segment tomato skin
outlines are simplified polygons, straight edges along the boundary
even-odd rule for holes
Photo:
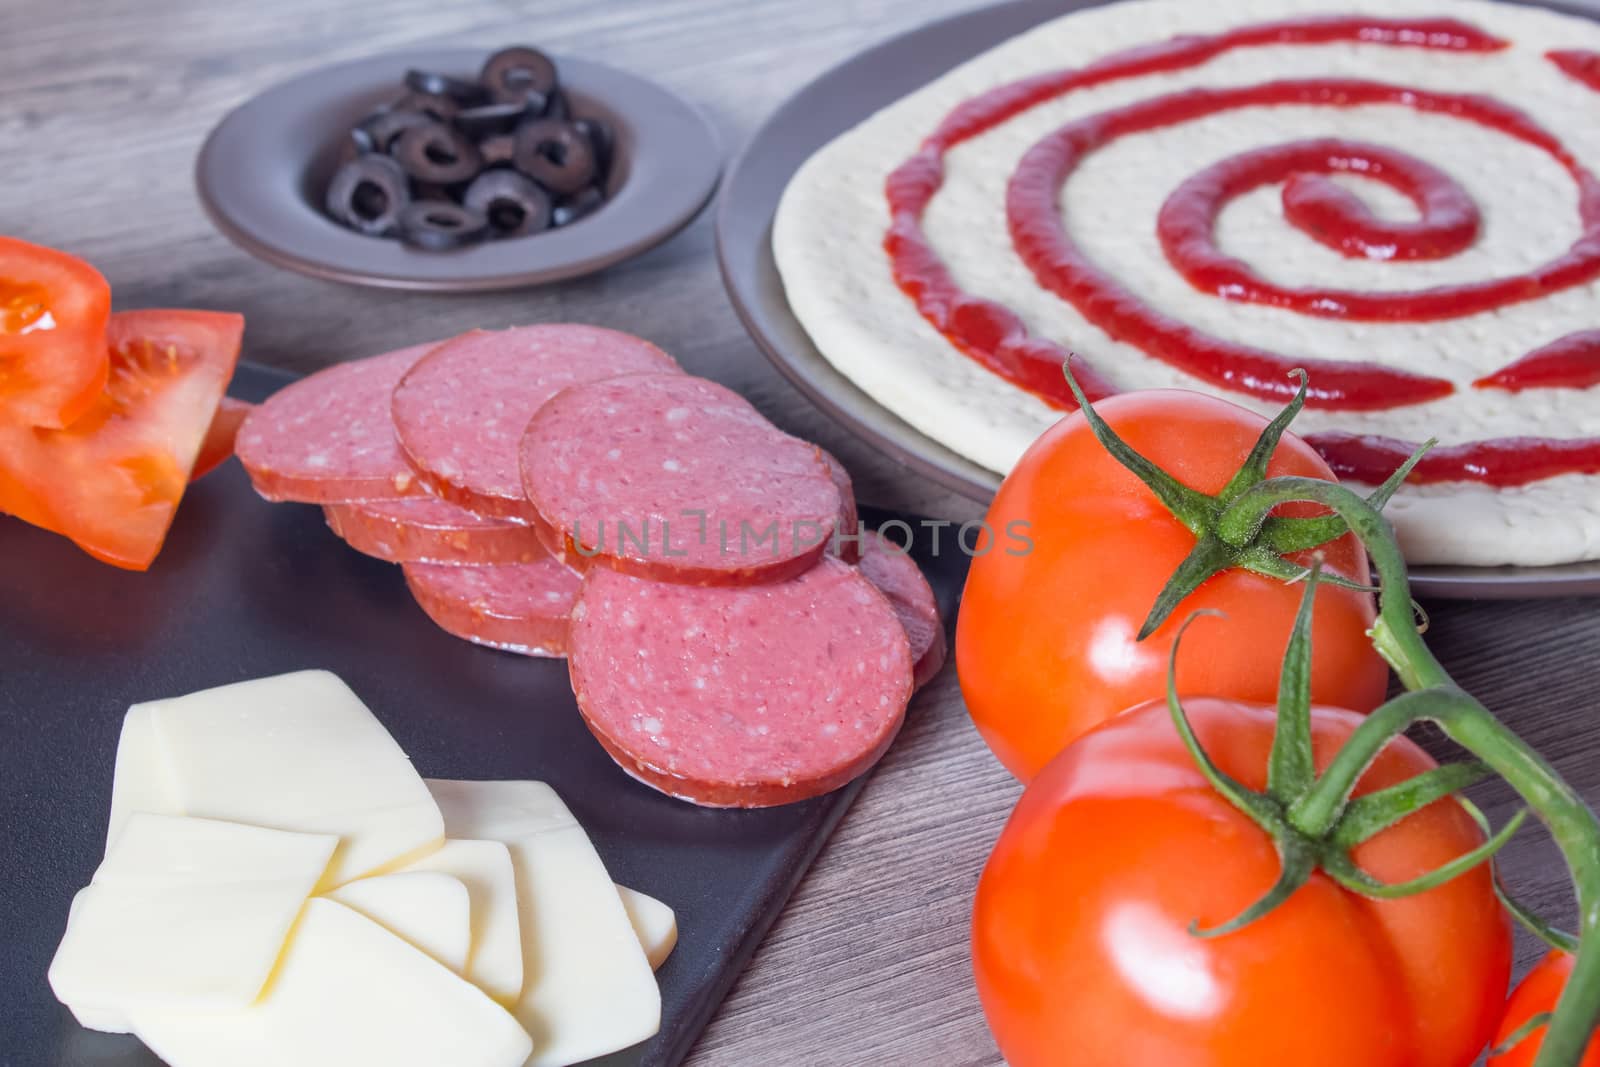
[[[110,288],[104,277],[90,265],[65,253],[0,235],[0,421],[56,428],[68,426],[89,408],[107,380],[108,362],[104,339],[110,313]]]
[[[255,406],[248,402],[224,396],[221,400],[212,419],[190,475],[190,482],[195,481],[214,470],[232,456],[238,431],[246,417]]]
[[[103,343],[109,349],[110,377],[90,408],[66,429],[56,430],[0,423],[0,511],[66,536],[96,559],[127,569],[146,570],[159,552],[238,357],[243,328],[243,317],[232,313],[152,310],[114,314]]]
[[[1038,438],[1003,483],[986,517],[994,547],[972,561],[958,618],[955,649],[961,688],[975,725],[1002,763],[1025,783],[1074,739],[1122,710],[1164,694],[1173,636],[1188,614],[1201,607],[1222,610],[1226,619],[1209,619],[1191,629],[1178,668],[1179,691],[1270,703],[1277,690],[1279,667],[1303,589],[1239,569],[1216,574],[1177,607],[1164,625],[1142,643],[1134,639],[1163,586],[1195,545],[1195,537],[1095,440],[1085,419],[1075,411]],[[1163,389],[1122,395],[1096,403],[1096,410],[1132,447],[1193,489],[1216,494],[1233,477],[1266,422],[1259,416],[1213,397]],[[1365,635],[1375,616],[1370,594],[1325,585],[1318,590],[1314,619],[1313,699],[1368,712],[1384,699],[1388,672]],[[1304,441],[1286,433],[1269,467],[1269,475],[1298,475],[1334,480],[1330,469]],[[1366,583],[1365,552],[1352,535],[1321,547],[1327,571]],[[1005,532],[1022,523],[1033,544],[1024,554]],[[1286,508],[1280,514],[1315,514]]]
[[[985,867],[975,901],[971,946],[978,993],[1001,1053],[1015,1067],[1468,1067],[1487,1041],[1507,985],[1512,953],[1511,927],[1483,866],[1420,896],[1380,903],[1351,895],[1319,873],[1278,909],[1239,931],[1209,940],[1189,936],[1188,924],[1215,925],[1236,916],[1275,883],[1280,865],[1269,837],[1210,788],[1179,739],[1164,703],[1150,703],[1109,721],[1066,750],[1028,786]],[[1482,832],[1459,805],[1441,800],[1354,850],[1358,864],[1386,882],[1414,877],[1482,843]],[[1222,769],[1254,789],[1264,786],[1276,712],[1268,706],[1196,697],[1184,703],[1200,739]],[[1435,765],[1419,747],[1402,737],[1387,747],[1363,778],[1358,794],[1390,785]],[[1319,769],[1362,720],[1354,711],[1317,707],[1312,724]]]
[[[1534,1016],[1553,1011],[1573,968],[1574,958],[1567,952],[1553,949],[1516,987],[1507,1002],[1505,1014],[1495,1035],[1494,1044],[1499,1047]],[[1505,1053],[1487,1059],[1487,1067],[1532,1067],[1542,1046],[1544,1034],[1542,1029],[1530,1034]],[[1600,1067],[1600,1030],[1597,1030],[1577,1067]]]

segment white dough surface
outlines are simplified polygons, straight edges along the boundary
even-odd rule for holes
[[[774,250],[790,304],[826,359],[885,407],[929,437],[997,472],[1007,472],[1036,437],[1064,414],[962,355],[929,325],[893,281],[882,243],[888,220],[883,182],[957,104],[1002,84],[1187,33],[1211,34],[1257,22],[1318,15],[1453,17],[1513,42],[1500,53],[1461,53],[1366,44],[1242,48],[1177,73],[1129,79],[1071,93],[1033,108],[947,153],[944,183],[924,214],[924,230],[961,287],[1020,313],[1031,332],[1079,353],[1123,389],[1172,387],[1220,391],[1109,336],[1039,284],[1012,246],[1004,218],[1005,185],[1025,150],[1065,122],[1190,87],[1251,85],[1278,79],[1337,75],[1442,91],[1484,93],[1528,112],[1600,174],[1600,94],[1566,75],[1544,56],[1552,48],[1600,50],[1600,23],[1530,7],[1471,0],[1129,0],[1068,14],[999,45],[864,121],[817,152],[790,181],[775,221]],[[1484,215],[1480,241],[1461,254],[1440,260],[1387,263],[1346,258],[1284,222],[1276,185],[1234,200],[1217,221],[1218,245],[1273,281],[1370,291],[1419,289],[1521,272],[1561,254],[1580,234],[1576,186],[1554,158],[1506,135],[1458,118],[1386,105],[1350,108],[1292,106],[1245,108],[1118,139],[1090,156],[1065,183],[1060,199],[1070,232],[1087,256],[1154,307],[1212,335],[1293,356],[1382,363],[1452,380],[1457,391],[1442,400],[1379,412],[1308,410],[1295,423],[1301,433],[1336,430],[1450,444],[1506,436],[1600,437],[1600,389],[1474,390],[1470,382],[1565,334],[1600,327],[1600,281],[1483,314],[1430,323],[1357,323],[1225,300],[1193,289],[1166,261],[1156,231],[1157,212],[1178,184],[1207,165],[1246,150],[1309,138],[1335,137],[1397,147],[1444,170],[1469,192]],[[1600,558],[1600,476],[1563,475],[1508,490],[1461,482],[1404,487],[1389,509],[1411,561],[1421,563],[1542,565]],[[1383,216],[1415,218],[1410,201],[1375,181],[1337,177]],[[1277,405],[1238,393],[1220,396],[1268,414]]]

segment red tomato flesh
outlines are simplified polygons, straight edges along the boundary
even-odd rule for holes
[[[0,422],[60,428],[68,425],[90,408],[105,383],[108,370],[105,336],[110,310],[110,285],[92,266],[70,255],[10,237],[0,237]]]
[[[1505,994],[1512,954],[1511,926],[1493,891],[1486,864],[1419,896],[1380,902],[1351,894],[1319,872],[1276,910],[1240,930],[1207,940],[1189,935],[1189,924],[1212,927],[1237,916],[1275,883],[1281,867],[1270,837],[1210,787],[1176,733],[1164,703],[1150,703],[1113,718],[1066,750],[1029,784],[980,877],[973,922],[973,961],[979,996],[1002,1053],[1013,1067],[1468,1067],[1487,1042]],[[1356,863],[1384,882],[1412,879],[1481,844],[1483,833],[1460,805],[1445,799],[1423,809],[1354,850]],[[1185,703],[1196,732],[1219,767],[1253,789],[1263,789],[1277,712],[1267,706],[1198,697]],[[1422,749],[1402,736],[1386,747],[1359,783],[1358,794],[1398,783],[1436,765]],[[1319,707],[1312,713],[1316,764],[1323,769],[1362,719],[1356,712]]]
[[[153,310],[114,314],[102,345],[109,351],[110,377],[89,408],[67,429],[54,430],[11,424],[0,425],[0,510],[66,536],[95,558],[126,569],[146,570],[159,551],[238,358],[244,318],[234,313]]]
[[[255,405],[230,397],[223,397],[211,422],[190,476],[190,481],[195,481],[214,470],[234,454],[234,446],[239,428]]]
[[[1037,439],[1003,483],[987,514],[991,547],[972,561],[957,622],[956,653],[961,689],[976,727],[1006,767],[1025,782],[1077,737],[1120,711],[1165,694],[1167,664],[1175,632],[1190,612],[1207,607],[1227,614],[1192,631],[1178,670],[1178,691],[1263,702],[1275,699],[1280,666],[1302,593],[1301,587],[1242,570],[1227,570],[1212,577],[1178,606],[1163,626],[1141,643],[1135,637],[1165,584],[1196,543],[1195,536],[1095,439],[1083,415],[1073,412]],[[1192,489],[1214,495],[1230,482],[1267,420],[1231,403],[1192,392],[1161,390],[1125,394],[1096,403],[1096,410],[1133,448]],[[1368,712],[1384,699],[1388,672],[1366,636],[1375,614],[1370,594],[1324,585],[1318,592],[1314,615],[1312,695],[1315,701]],[[1299,438],[1285,434],[1269,466],[1269,476],[1295,475],[1335,480],[1325,462]],[[1326,571],[1363,583],[1367,580],[1365,552],[1349,534],[1320,548]],[[1277,512],[1289,516],[1317,514],[1297,505]],[[1011,531],[1024,531],[1031,545],[1025,552]]]

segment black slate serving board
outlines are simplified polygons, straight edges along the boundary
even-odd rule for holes
[[[672,800],[633,781],[616,767],[582,726],[561,661],[535,660],[476,647],[437,630],[411,601],[397,567],[361,556],[338,542],[314,506],[270,505],[255,495],[233,460],[191,488],[161,556],[148,574],[127,573],[95,562],[65,540],[0,516],[0,1063],[8,1067],[144,1067],[158,1062],[134,1038],[84,1031],[54,998],[45,980],[74,892],[88,881],[102,855],[115,748],[128,704],[302,668],[322,667],[338,673],[368,703],[427,777],[541,780],[552,783],[591,835],[615,880],[665,900],[678,912],[679,945],[660,972],[664,1022],[656,1038],[605,1063],[671,1067],[682,1060],[865,781],[809,802],[761,811],[712,811]],[[914,548],[951,623],[966,566],[960,553],[928,554],[922,542]],[[278,372],[244,364],[231,392],[258,401],[291,379]],[[896,517],[915,520],[865,509],[868,523]]]

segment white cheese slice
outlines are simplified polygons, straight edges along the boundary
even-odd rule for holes
[[[377,924],[330,898],[308,900],[279,966],[259,1001],[243,1010],[200,1012],[143,1008],[132,1014],[134,1032],[171,1067],[354,1067],[365,1064],[398,1067],[521,1067],[533,1045],[528,1035],[508,1013],[480,990]]]
[[[58,981],[53,973],[48,977],[58,999],[70,1010],[80,1025],[88,1029],[107,1033],[124,1034],[131,1032],[131,1025],[121,1008],[107,1003],[72,995],[69,980]],[[70,935],[78,916],[83,893],[81,890],[70,904],[67,930]]]
[[[52,989],[86,1027],[126,1032],[129,1012],[140,1006],[206,1009],[242,1007],[257,998],[307,897],[322,877],[339,840],[331,835],[299,834],[210,820],[134,813],[90,883],[73,901],[66,932],[48,973]]]
[[[409,871],[360,879],[333,890],[328,896],[366,916],[464,978],[470,948],[472,924],[468,889],[459,879],[437,872]]]
[[[106,844],[107,853],[130,815],[136,811],[174,813],[178,810],[172,791],[172,776],[165,764],[153,728],[153,705],[143,704],[131,707],[125,717],[115,760],[111,807]]]
[[[515,1003],[523,987],[523,963],[516,886],[509,848],[500,841],[449,839],[436,851],[404,868],[408,872],[438,872],[460,880],[470,898],[471,934],[464,976],[507,1007]]]
[[[342,839],[322,888],[397,868],[441,845],[444,834],[439,812],[406,755],[358,697],[336,676],[326,671],[306,671],[239,683],[134,707],[129,715],[148,715],[171,778],[172,813],[215,818],[292,831],[338,834]]]
[[[513,1012],[534,1038],[535,1049],[527,1067],[563,1067],[631,1046],[655,1034],[660,1024],[660,995],[652,970],[608,874],[584,831],[550,786],[536,782],[428,781],[451,836],[503,841],[510,848],[518,889],[526,984]]]
[[[630,922],[653,969],[659,969],[676,945],[678,934],[674,910],[656,898],[618,884],[617,889]]]

